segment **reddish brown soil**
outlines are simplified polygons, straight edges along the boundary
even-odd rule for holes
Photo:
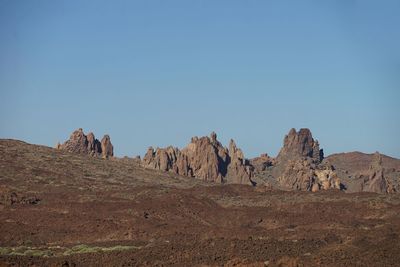
[[[0,248],[12,248],[53,249],[55,253],[49,256],[0,254],[0,266],[224,266],[400,266],[400,195],[354,194],[332,191],[315,193],[299,192],[269,191],[244,185],[212,185],[189,179],[142,169],[132,160],[105,160],[78,156],[44,147],[30,145],[12,140],[1,140],[0,145]],[[79,244],[98,247],[135,246],[133,249],[91,253],[75,253],[64,256],[62,252]],[[8,196],[14,193],[13,202]]]

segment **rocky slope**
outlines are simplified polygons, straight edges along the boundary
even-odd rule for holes
[[[366,192],[387,193],[392,193],[400,191],[399,185],[400,179],[400,160],[383,155],[377,152],[373,154],[367,154],[359,152],[351,152],[349,153],[345,153],[335,154],[327,157],[326,161],[333,165],[347,187],[347,192],[358,192],[362,191]]]
[[[0,266],[266,266],[270,267],[287,266],[398,266],[400,261],[400,194],[355,193],[351,194],[329,190],[321,190],[313,194],[300,191],[263,190],[259,187],[240,185],[222,185],[184,177],[171,172],[162,172],[141,167],[135,159],[121,159],[114,157],[107,160],[82,154],[77,154],[13,140],[0,140]]]
[[[187,147],[180,150],[171,146],[166,148],[158,148],[155,150],[151,146],[148,150],[142,161],[142,167],[165,171],[170,171],[180,175],[198,178],[206,181],[210,181],[220,183],[228,183],[251,184],[252,180],[253,169],[244,156],[242,151],[238,148],[233,140],[230,141],[229,149],[225,148],[217,139],[217,135],[213,132],[209,137],[193,137]]]
[[[80,129],[74,131],[70,136],[68,140],[62,144],[58,143],[56,146],[57,149],[64,150],[72,153],[83,154],[87,154],[91,156],[96,156],[106,158],[113,157],[113,146],[109,135],[105,135],[100,142],[99,140],[95,138],[94,134],[91,132],[85,135],[82,128],[78,128]]]

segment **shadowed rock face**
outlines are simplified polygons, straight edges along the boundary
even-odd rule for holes
[[[317,163],[321,162],[323,159],[323,152],[324,151],[320,150],[318,141],[314,140],[310,130],[305,128],[299,130],[299,132],[292,128],[289,133],[285,136],[284,140],[284,144],[277,157],[277,161],[294,160],[301,158],[310,158]]]
[[[225,176],[227,172],[227,166],[229,163],[228,152],[217,139],[217,135],[213,132],[209,137],[196,137],[192,138],[191,143],[181,151],[187,158],[188,167],[192,172],[192,176],[200,178],[206,181],[212,181],[222,183]]]
[[[241,150],[237,148],[232,139],[229,150],[223,146],[217,139],[217,135],[213,132],[209,137],[193,137],[187,147],[180,150],[174,147],[158,148],[155,150],[151,147],[147,152],[142,162],[143,167],[166,171],[171,171],[180,175],[198,178],[207,181],[222,183],[234,183],[251,184],[252,168],[247,163]]]
[[[113,155],[113,147],[111,143],[110,137],[107,135],[104,136],[101,142],[95,138],[94,134],[90,132],[88,135],[85,135],[81,127],[73,132],[68,140],[62,144],[57,144],[56,148],[62,150],[68,151],[72,153],[81,154],[87,154],[91,156],[101,156],[105,158],[112,157]]]
[[[90,132],[87,136],[87,140],[88,144],[87,149],[87,153],[88,153],[93,156],[100,154],[102,150],[101,143],[97,140],[92,132]]]

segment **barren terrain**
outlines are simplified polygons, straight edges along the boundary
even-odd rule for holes
[[[234,266],[400,266],[400,194],[348,193],[335,190],[312,192],[268,190],[267,188],[244,185],[217,185],[190,178],[144,169],[133,159],[103,159],[77,155],[47,147],[32,145],[13,140],[0,140],[0,266]]]

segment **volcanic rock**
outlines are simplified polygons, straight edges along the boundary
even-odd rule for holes
[[[250,166],[251,164],[254,168],[255,173],[259,173],[266,170],[269,167],[274,165],[274,158],[270,157],[269,155],[265,153],[266,154],[262,154],[258,157],[251,159],[250,160]]]
[[[2,185],[0,185],[0,207],[3,206],[10,206],[16,204],[29,204],[33,205],[37,204],[41,201],[38,197],[30,195],[26,195],[22,193],[18,192],[18,193],[10,188],[6,186]]]
[[[298,133],[293,127],[284,139],[284,144],[277,157],[277,161],[291,160],[295,160],[301,158],[311,158],[314,162],[318,163],[322,161],[323,157],[323,150],[320,149],[318,141],[314,140],[310,130],[306,128],[301,128]]]
[[[100,154],[102,150],[102,144],[97,140],[92,132],[91,132],[86,136],[87,140],[87,150],[90,155],[93,156]]]
[[[381,193],[392,193],[396,192],[396,190],[389,180],[385,175],[385,171],[382,165],[382,155],[378,152],[374,153],[374,158],[371,164],[369,172],[369,176],[364,180],[364,184],[362,186],[362,191]]]
[[[182,149],[182,153],[187,156],[187,162],[189,166],[193,173],[193,176],[201,179],[207,181],[219,182],[220,183],[224,182],[223,178],[226,176],[227,170],[227,166],[229,163],[229,157],[227,149],[223,147],[221,143],[217,140],[217,136],[215,132],[212,132],[210,137],[196,137],[192,138],[191,142],[186,148]]]
[[[284,140],[284,144],[276,159],[276,160],[273,172],[279,183],[283,188],[298,190],[311,191],[315,192],[319,190],[338,189],[344,188],[334,169],[331,165],[323,164],[321,163],[323,159],[323,151],[319,147],[318,141],[314,140],[309,129],[301,129],[297,133],[295,129],[291,129],[288,135],[285,136]]]
[[[84,133],[81,127],[79,129],[74,131],[71,135],[69,139],[65,143],[58,146],[59,149],[68,151],[72,153],[83,154],[88,154],[88,150],[89,144],[87,137]]]
[[[166,148],[157,148],[155,151],[153,147],[149,148],[142,161],[142,165],[149,168],[164,171],[168,171],[176,168],[175,166],[177,162],[178,154],[180,154],[180,151],[176,148],[170,146]]]
[[[149,149],[142,161],[142,165],[147,168],[155,169],[163,171],[171,171],[180,175],[198,178],[207,181],[222,183],[246,183],[251,184],[252,168],[246,161],[241,150],[237,148],[233,141],[230,150],[224,147],[217,139],[216,133],[212,132],[209,137],[193,137],[188,145],[181,150],[170,146],[166,148]]]
[[[284,170],[278,178],[278,182],[285,188],[292,190],[296,190],[309,191],[315,192],[320,190],[337,189],[342,189],[342,185],[340,180],[337,175],[332,166],[327,166],[323,164],[315,164],[310,158],[306,160],[299,160],[291,161],[287,162]]]
[[[229,178],[231,183],[244,184],[248,183],[251,179],[253,171],[253,167],[248,164],[241,149],[237,148],[236,143],[231,138],[229,146],[229,153],[230,163],[228,166],[228,171],[227,175]]]
[[[81,127],[80,129],[74,131],[66,142],[62,144],[59,143],[56,145],[56,149],[64,150],[72,153],[81,154],[86,154],[92,156],[101,156],[105,158],[112,157],[113,155],[113,147],[110,138],[107,134],[103,137],[102,142],[95,138],[94,134],[90,132],[88,135],[85,135]]]
[[[102,157],[105,158],[113,157],[113,146],[111,142],[110,137],[109,135],[104,135],[104,136],[101,141],[101,149]],[[93,137],[94,139],[94,134]]]

